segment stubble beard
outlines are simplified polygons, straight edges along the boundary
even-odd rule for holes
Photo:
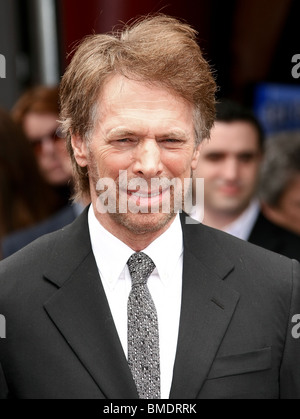
[[[169,225],[175,217],[180,209],[182,208],[184,200],[184,192],[181,190],[175,192],[173,187],[170,196],[170,211],[166,213],[162,212],[161,206],[158,213],[151,213],[151,209],[146,213],[140,212],[136,214],[128,211],[126,213],[120,212],[119,206],[119,184],[116,180],[116,197],[112,197],[116,200],[116,212],[108,212],[104,215],[110,218],[114,223],[124,228],[131,233],[138,235],[144,235],[148,233],[156,233]],[[102,192],[97,191],[97,186],[98,182],[101,177],[98,170],[96,163],[93,158],[89,158],[89,175],[92,186],[96,193],[97,199],[102,199],[100,198]]]
[[[175,217],[176,213],[160,214],[150,214],[152,213],[144,214],[140,213],[136,214],[129,213],[123,214],[118,212],[109,215],[114,222],[123,227],[130,232],[136,235],[144,235],[150,233],[155,233],[165,228],[172,220]]]

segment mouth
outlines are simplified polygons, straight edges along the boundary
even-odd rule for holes
[[[127,192],[129,196],[134,196],[138,198],[147,199],[149,199],[154,198],[163,194],[164,193],[159,191],[157,192],[150,192],[134,191],[129,191],[131,190],[127,191]]]
[[[240,194],[241,189],[239,187],[235,186],[225,186],[221,188],[220,187],[220,192],[225,195],[228,196],[235,196]]]
[[[127,200],[137,207],[155,211],[159,209],[164,201],[168,198],[168,193],[169,189],[166,189],[158,191],[157,190],[148,192],[149,191],[135,190],[128,190],[123,192],[127,194]]]

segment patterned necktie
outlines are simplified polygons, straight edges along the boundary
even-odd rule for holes
[[[132,281],[132,287],[128,301],[128,363],[134,379],[140,399],[160,399],[160,369],[159,346],[159,338],[157,314],[155,306],[147,286],[147,281],[156,266],[151,259],[145,254],[141,252],[133,254],[127,262]]]

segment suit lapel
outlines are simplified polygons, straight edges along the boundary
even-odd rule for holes
[[[170,398],[174,399],[197,398],[212,365],[232,317],[239,299],[239,294],[227,286],[224,280],[234,268],[231,262],[225,257],[223,252],[215,242],[208,230],[201,226],[190,225],[186,227],[183,223],[184,239],[184,263],[181,317],[176,358]]]
[[[86,212],[67,232],[65,240],[60,240],[55,249],[54,255],[50,258],[51,262],[45,275],[46,279],[54,283],[60,288],[45,304],[45,308],[48,314],[70,346],[99,387],[104,396],[108,398],[123,399],[137,398],[137,392],[114,324],[89,241],[89,237],[87,225],[87,217]],[[67,260],[62,260],[62,254],[65,258],[67,253]],[[63,252],[63,248],[69,251]]]

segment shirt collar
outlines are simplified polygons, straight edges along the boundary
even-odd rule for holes
[[[104,228],[97,219],[94,213],[93,206],[91,205],[89,210],[88,217],[89,228],[92,247],[98,269],[100,273],[100,276],[109,282],[111,286],[114,286],[119,278],[129,258],[133,252],[128,246],[113,235]]]
[[[130,247],[106,230],[97,219],[94,213],[92,204],[89,210],[88,217],[89,229],[91,240],[92,248],[100,275],[108,281],[113,288],[119,279],[130,257],[134,252]],[[174,221],[168,229],[145,249],[142,251],[152,259],[156,266],[157,271],[162,282],[165,284],[172,280],[173,273],[177,266],[179,260],[183,253],[183,240],[181,223],[179,214],[177,214]],[[116,257],[113,259],[113,254]]]

